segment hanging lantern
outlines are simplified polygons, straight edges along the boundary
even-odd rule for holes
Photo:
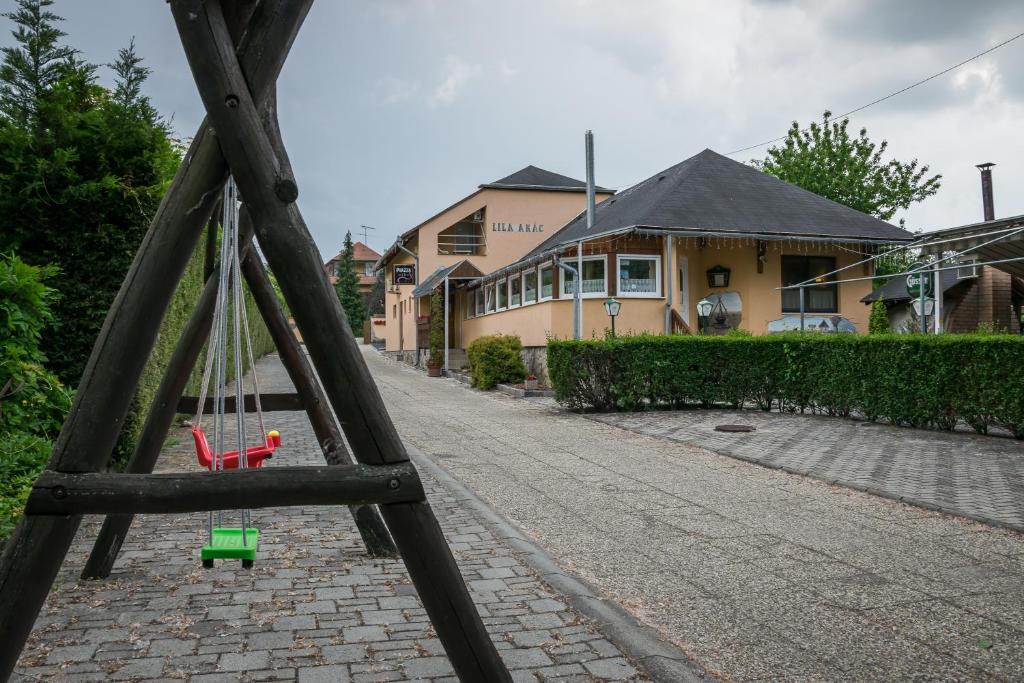
[[[716,266],[706,271],[708,286],[711,288],[721,288],[729,286],[731,270],[720,265]]]

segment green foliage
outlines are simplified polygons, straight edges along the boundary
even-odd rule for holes
[[[1010,335],[880,335],[876,336],[791,334],[756,337],[642,336],[580,341],[552,340],[548,342],[548,371],[558,400],[574,409],[629,410],[670,407],[755,404],[763,409],[796,410],[843,416],[858,414],[870,420],[883,419],[898,425],[952,429],[960,419],[981,432],[996,424],[1024,440],[1024,374],[1006,371],[1024,364],[1024,338]]]
[[[873,302],[870,309],[869,320],[868,325],[870,334],[883,334],[891,332],[888,316],[887,309],[884,302],[880,299]]]
[[[58,431],[70,406],[70,395],[53,374],[42,366],[46,359],[39,348],[40,334],[53,315],[49,308],[57,293],[45,284],[46,277],[53,277],[54,269],[29,266],[13,255],[0,256],[0,544],[18,520],[28,489],[47,461],[53,439]]]
[[[526,377],[527,371],[521,356],[522,348],[521,340],[518,336],[502,335],[481,336],[470,344],[467,350],[470,366],[472,386],[485,390],[490,389],[500,383],[521,382]]]
[[[349,230],[346,234],[342,253],[336,267],[336,280],[335,289],[354,335],[358,338],[362,336],[364,322],[367,316],[366,305],[358,287],[359,281],[355,269],[353,241]]]
[[[847,129],[850,120],[834,121],[826,110],[821,123],[814,122],[804,131],[797,122],[793,123],[782,146],[769,148],[766,159],[751,162],[760,170],[832,200],[884,220],[890,220],[896,212],[935,194],[941,186],[941,175],[927,176],[929,169],[927,165],[920,166],[916,159],[909,162],[882,159],[889,145],[886,140],[877,145],[869,139],[865,128],[860,129],[858,136],[853,138]]]
[[[0,431],[0,499],[0,549],[19,520],[26,500],[33,484],[47,461],[53,443],[48,439],[22,432],[12,432],[4,433]]]
[[[78,382],[96,336],[179,161],[179,152],[163,123],[140,94],[146,73],[130,45],[114,64],[118,87],[113,93],[95,83],[95,66],[79,61],[73,48],[60,45],[59,17],[46,10],[47,0],[19,0],[19,10],[6,15],[16,23],[15,46],[5,49],[0,70],[0,215],[5,219],[0,235],[0,252],[14,251],[30,265],[56,264],[60,271],[51,284],[62,293],[41,344],[49,366],[65,384],[73,386]]]
[[[443,366],[444,356],[444,299],[442,293],[436,289],[431,295],[428,339],[429,351],[428,364],[437,367]]]

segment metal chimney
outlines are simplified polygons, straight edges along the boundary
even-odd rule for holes
[[[988,162],[977,165],[981,172],[981,177],[983,201],[984,221],[990,221],[994,220],[994,207],[993,198],[992,175],[991,167],[996,164]]]

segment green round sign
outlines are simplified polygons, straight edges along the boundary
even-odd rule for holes
[[[931,297],[934,293],[934,274],[930,271],[924,271],[922,272],[909,274],[906,278],[906,283],[908,295],[912,298],[919,298],[921,294],[922,279],[924,283],[925,297]],[[921,267],[925,264],[916,264],[908,270],[913,270]]]

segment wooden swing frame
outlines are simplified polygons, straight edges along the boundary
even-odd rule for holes
[[[455,671],[462,681],[512,681],[483,624],[425,496],[420,480],[392,423],[321,264],[319,254],[295,202],[298,192],[278,129],[274,93],[279,72],[313,0],[184,0],[170,0],[172,13],[207,114],[138,251],[96,341],[71,408],[45,470],[31,491],[25,514],[0,556],[0,680],[7,681],[85,514],[109,514],[91,559],[97,577],[108,573],[134,514],[199,512],[246,505],[349,505],[372,511],[376,503]],[[323,391],[289,330],[261,262],[249,252],[242,268],[286,365],[331,466],[240,470],[224,473],[152,474],[159,448],[176,412],[181,392],[208,334],[217,278],[210,278],[173,356],[126,474],[104,473],[156,336],[164,312],[217,202],[229,169],[240,189],[252,227],[241,226],[240,244],[248,244],[253,228],[306,343]],[[358,465],[348,464],[330,409],[337,414]],[[369,516],[355,513],[365,540]],[[374,542],[382,542],[388,531],[370,529]]]

